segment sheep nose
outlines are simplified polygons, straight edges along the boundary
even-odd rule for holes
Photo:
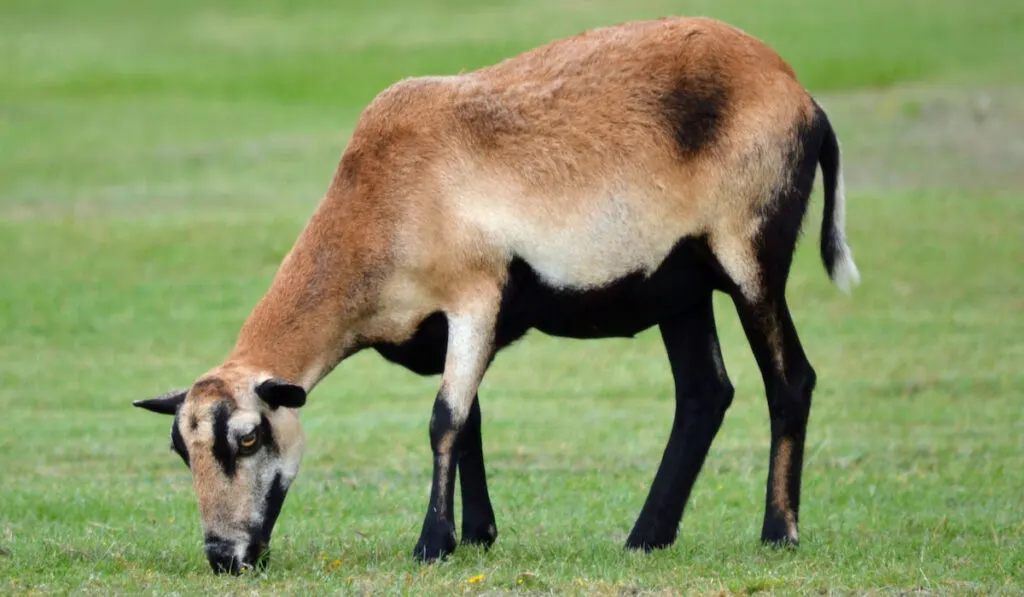
[[[243,562],[238,558],[233,544],[225,539],[215,536],[208,536],[205,542],[205,550],[207,558],[213,571],[218,574],[227,573],[234,575],[238,575],[245,568],[251,567],[251,563]]]

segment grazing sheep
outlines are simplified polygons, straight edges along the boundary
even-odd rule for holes
[[[381,93],[363,113],[322,202],[247,321],[229,358],[188,388],[135,405],[174,416],[172,446],[192,469],[209,561],[215,570],[237,571],[260,561],[304,448],[296,411],[319,381],[345,358],[367,347],[418,373],[443,375],[429,426],[434,480],[415,557],[430,561],[455,550],[454,485],[458,469],[463,502],[462,541],[491,545],[497,533],[485,477],[477,390],[494,354],[531,330],[571,338],[627,337],[659,325],[676,385],[676,414],[663,459],[626,547],[649,550],[673,543],[687,498],[734,393],[722,361],[712,308],[715,289],[731,295],[763,376],[771,418],[771,448],[762,541],[796,544],[804,441],[815,376],[798,339],[784,295],[788,273],[819,162],[823,171],[825,200],[820,251],[830,277],[844,290],[859,278],[844,236],[844,204],[839,147],[829,120],[778,54],[756,39],[721,22],[702,18],[672,18],[599,29],[558,41],[472,73],[403,80]]]

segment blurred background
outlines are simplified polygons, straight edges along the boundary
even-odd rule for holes
[[[48,592],[476,592],[506,589],[564,593],[822,591],[1022,592],[1024,427],[1024,4],[1018,0],[704,1],[252,0],[248,1],[2,0],[0,9],[0,593]],[[418,378],[366,353],[345,363],[315,392],[304,414],[310,450],[275,537],[275,562],[265,578],[213,579],[205,566],[189,473],[167,449],[168,420],[131,409],[129,402],[187,384],[221,359],[325,190],[360,110],[384,87],[404,77],[473,69],[587,28],[673,14],[713,16],[742,28],[776,48],[829,113],[845,150],[850,240],[865,282],[848,298],[832,289],[816,255],[821,190],[816,193],[790,284],[789,303],[819,381],[809,432],[799,553],[777,553],[758,548],[769,435],[761,379],[728,300],[716,303],[725,357],[738,394],[693,495],[676,548],[644,558],[620,550],[656,469],[672,421],[672,382],[656,329],[630,341],[573,342],[532,335],[499,357],[481,389],[485,448],[500,536],[491,553],[463,549],[446,566],[419,568],[407,558],[419,529],[429,476],[428,419],[437,380]]]

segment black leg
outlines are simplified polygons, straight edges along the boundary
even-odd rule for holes
[[[669,546],[675,541],[683,511],[692,488],[733,396],[733,388],[725,371],[715,325],[711,292],[696,308],[662,323],[660,327],[676,386],[676,411],[668,443],[647,499],[626,543],[628,549],[652,550]]]
[[[465,426],[460,435],[460,453],[458,465],[462,502],[462,544],[490,546],[496,541],[497,533],[495,518],[487,487],[481,432],[481,414],[478,397],[475,397]]]
[[[444,387],[434,403],[430,427],[430,438],[433,455],[433,476],[428,508],[423,524],[420,537],[414,549],[414,555],[417,559],[427,562],[445,558],[449,554],[453,552],[456,546],[456,538],[454,522],[454,491],[455,475],[459,452],[457,446],[462,429],[453,420],[451,409],[443,397]]]
[[[804,353],[784,298],[779,291],[752,303],[739,295],[735,297],[738,313],[764,379],[771,422],[771,446],[764,521],[762,529],[762,541],[772,544],[797,544],[802,470],[806,430],[816,376]]]

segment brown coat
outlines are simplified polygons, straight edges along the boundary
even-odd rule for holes
[[[428,313],[455,310],[481,296],[496,297],[513,256],[522,257],[551,286],[578,289],[595,288],[635,271],[653,271],[682,237],[706,235],[719,261],[745,292],[757,293],[758,273],[754,267],[753,241],[773,188],[788,184],[787,157],[796,141],[795,124],[812,119],[816,106],[784,61],[762,42],[726,24],[703,18],[669,18],[594,30],[547,45],[486,68],[455,76],[405,79],[381,93],[363,113],[324,200],[281,267],[273,285],[244,326],[232,359],[311,386],[360,345],[407,340]]]

